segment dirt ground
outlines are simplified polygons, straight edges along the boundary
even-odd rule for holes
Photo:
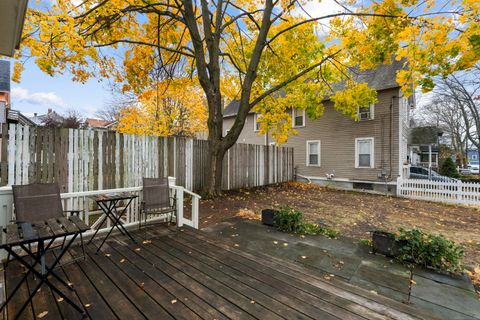
[[[357,192],[336,190],[303,183],[294,182],[280,185],[230,192],[212,200],[202,200],[200,206],[200,221],[201,227],[206,227],[233,216],[242,216],[248,218],[259,219],[261,210],[265,208],[273,208],[286,205],[294,207],[302,211],[306,219],[312,222],[323,222],[334,229],[340,231],[341,235],[358,239],[370,239],[369,231],[380,229],[394,231],[400,227],[407,228],[418,228],[425,231],[441,234],[454,241],[464,245],[466,254],[463,264],[471,266],[480,266],[480,207],[465,207],[376,195]]]

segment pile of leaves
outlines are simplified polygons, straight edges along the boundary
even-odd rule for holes
[[[300,234],[305,235],[317,235],[322,234],[331,238],[336,238],[340,233],[326,226],[322,226],[318,224],[310,223],[306,222],[303,218],[302,212],[298,210],[291,207],[286,206],[281,208],[275,215],[274,220],[274,225],[278,231]]]
[[[460,272],[462,268],[460,261],[464,254],[463,248],[459,245],[452,241],[447,239],[443,235],[429,234],[425,233],[417,229],[406,230],[401,227],[395,234],[395,239],[398,241],[405,241],[405,245],[401,247],[401,254],[398,258],[403,261],[412,262],[419,265],[432,268],[438,271]]]

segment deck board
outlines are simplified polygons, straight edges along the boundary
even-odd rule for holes
[[[87,259],[60,267],[56,270],[66,281],[72,283],[75,290],[65,293],[85,308],[89,319],[275,319],[433,319],[416,309],[338,281],[329,282],[311,270],[264,255],[252,253],[226,244],[210,236],[188,228],[179,230],[156,225],[132,232],[137,244],[120,234],[110,237],[99,254],[95,254],[97,241],[86,247]],[[70,306],[53,294],[47,287],[43,286],[41,292],[22,315],[22,319],[35,319],[35,315],[45,310],[49,313],[44,319],[79,319],[80,315]],[[7,295],[21,275],[16,262],[11,262],[5,272]],[[8,306],[7,319],[14,319],[15,312],[25,300],[29,287],[25,284],[22,290]],[[78,246],[71,250],[75,256],[80,250]],[[35,283],[32,277],[28,284]]]
[[[193,258],[204,262],[216,269],[229,275],[235,279],[247,285],[260,291],[269,297],[269,299],[276,301],[296,310],[310,318],[317,318],[321,316],[324,319],[336,319],[340,316],[344,319],[359,319],[358,315],[356,315],[340,308],[326,308],[328,304],[315,296],[302,291],[289,284],[290,280],[285,279],[281,280],[272,278],[271,275],[258,272],[259,271],[231,260],[226,254],[217,254],[210,248],[204,246],[200,247],[191,246],[189,242],[184,239],[179,237],[166,241],[164,245],[169,245],[174,248],[188,254]],[[365,315],[369,315],[371,319],[386,319],[383,317],[375,317],[375,314],[369,313],[365,309]],[[328,309],[329,313],[321,308]],[[200,251],[199,248],[206,249]]]
[[[31,304],[29,304],[23,312],[19,315],[19,310],[23,304],[24,301],[28,298],[29,290],[26,282],[24,282],[10,302],[7,306],[7,315],[17,315],[19,320],[30,319],[33,312]],[[5,273],[6,285],[6,289],[7,294],[15,288],[21,279],[23,275],[23,267],[15,263],[11,262],[8,266],[8,273],[9,274]],[[5,268],[6,273],[7,268]],[[14,317],[9,317],[12,319]]]

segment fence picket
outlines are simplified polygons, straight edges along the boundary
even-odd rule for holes
[[[133,135],[91,130],[67,129],[54,129],[39,127],[27,127],[13,124],[8,127],[7,154],[7,164],[8,172],[3,175],[8,181],[2,181],[3,185],[23,184],[35,182],[58,182],[62,190],[70,193],[109,188],[124,188],[141,186],[141,177],[148,176],[152,177],[168,175],[177,177],[177,184],[195,191],[201,190],[205,183],[209,161],[208,141],[187,139],[178,137],[157,137]],[[284,148],[243,144],[236,144],[225,154],[222,188],[227,189],[238,189],[288,181],[293,179],[293,148]],[[79,199],[69,205],[83,206],[84,199]],[[473,198],[473,191],[462,197],[467,200]],[[471,190],[470,184],[464,188]],[[476,193],[480,188],[475,188]]]
[[[459,180],[457,181],[435,181],[420,179],[402,179],[400,177],[397,181],[397,195],[400,197],[422,200],[450,203],[472,205],[480,205],[480,183],[463,182]]]

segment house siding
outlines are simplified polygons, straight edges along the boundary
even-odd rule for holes
[[[247,115],[244,127],[238,139],[237,138],[237,143],[243,143],[263,145],[267,145],[268,143],[267,136],[264,134],[259,134],[259,132],[254,130],[254,114],[252,113]],[[223,135],[225,136],[227,132],[233,125],[235,117],[229,117],[224,119],[223,126]]]
[[[310,177],[325,178],[327,174],[333,174],[335,179],[340,179],[377,182],[381,180],[377,177],[383,170],[389,175],[391,167],[391,179],[395,181],[401,171],[401,164],[407,159],[399,159],[402,148],[399,142],[402,138],[403,132],[400,127],[401,122],[399,108],[401,99],[397,98],[402,94],[398,88],[378,91],[378,101],[374,107],[374,120],[356,121],[342,114],[334,109],[330,101],[325,102],[325,110],[321,119],[313,120],[306,117],[304,127],[296,128],[297,135],[292,135],[284,145],[294,148],[294,160],[297,174]],[[355,138],[374,138],[374,168],[355,168]],[[249,115],[245,126],[237,142],[260,144],[267,144],[274,139],[260,135],[253,129],[253,115]],[[321,140],[321,166],[317,167],[306,165],[306,140]],[[234,117],[224,119],[224,130],[230,128],[233,123]]]

